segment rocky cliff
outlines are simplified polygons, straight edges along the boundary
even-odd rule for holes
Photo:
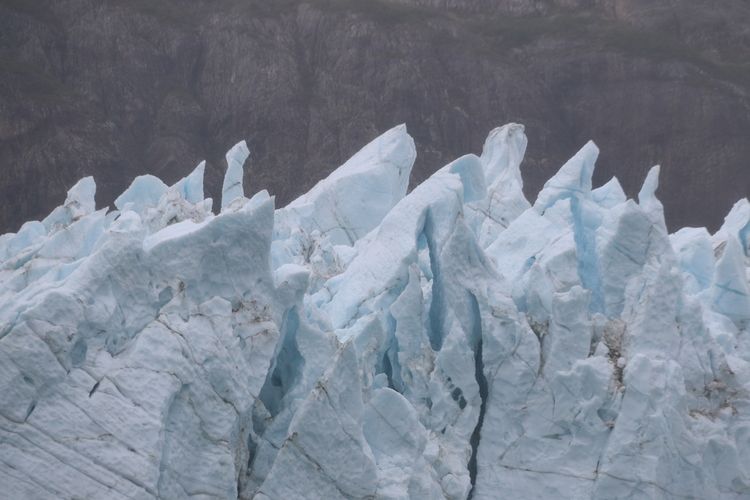
[[[267,187],[283,203],[309,188],[363,144],[396,123],[407,123],[419,149],[412,182],[419,181],[462,152],[480,150],[487,129],[510,120],[525,123],[530,146],[523,167],[527,191],[534,194],[545,180],[590,137],[603,147],[595,184],[617,174],[627,192],[633,195],[650,165],[661,162],[664,187],[661,193],[669,226],[706,225],[716,229],[733,201],[750,193],[750,6],[746,0],[676,0],[658,3],[644,0],[223,0],[35,0],[0,0],[0,231],[15,231],[23,220],[42,217],[63,200],[67,189],[82,175],[96,176],[98,206],[109,204],[134,175],[151,172],[172,183],[205,157],[207,191],[217,199],[224,165],[223,152],[240,139],[246,139],[252,153],[244,184],[252,191]]]

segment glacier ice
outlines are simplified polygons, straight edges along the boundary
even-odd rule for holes
[[[247,199],[242,182],[248,148],[243,140],[229,151],[219,213],[203,195],[204,162],[171,187],[151,175],[136,178],[111,209],[95,209],[95,181],[88,176],[71,188],[64,203],[42,221],[29,221],[17,232],[0,236],[0,480],[4,498],[228,498],[287,499],[694,498],[731,499],[750,498],[750,201],[740,199],[715,235],[699,227],[668,234],[657,193],[659,166],[650,170],[636,201],[627,198],[616,178],[594,189],[591,181],[598,149],[589,142],[549,180],[532,204],[523,194],[520,168],[527,142],[522,125],[510,124],[491,130],[481,154],[459,157],[408,193],[409,177],[417,152],[403,124],[383,133],[306,194],[280,209],[264,190]]]
[[[244,199],[243,176],[243,166],[250,153],[245,141],[241,141],[232,147],[226,155],[227,168],[223,182],[222,191],[221,207],[222,211],[237,199]]]

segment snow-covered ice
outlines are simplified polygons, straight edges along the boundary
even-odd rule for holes
[[[243,168],[249,152],[244,140],[230,150],[218,214],[203,194],[204,163],[171,187],[151,175],[137,177],[111,209],[96,209],[94,178],[84,178],[71,188],[64,203],[42,221],[27,222],[17,233],[0,236],[0,482],[3,498],[425,499],[565,498],[750,499],[750,202],[739,200],[715,235],[699,227],[668,234],[658,193],[659,166],[650,170],[636,201],[627,198],[616,178],[594,189],[591,181],[599,148],[589,142],[548,181],[533,203],[524,197],[520,169],[527,142],[523,126],[509,123],[490,132],[481,154],[459,157],[408,193],[409,176],[417,153],[404,125],[386,131],[299,199],[279,209],[265,190],[246,198]]]

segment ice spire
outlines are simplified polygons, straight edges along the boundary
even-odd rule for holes
[[[592,199],[601,206],[608,209],[625,202],[627,198],[617,178],[613,176],[608,182],[592,191]]]
[[[249,150],[244,140],[238,143],[229,150],[226,155],[227,167],[222,188],[222,192],[221,207],[222,211],[235,199],[244,197],[243,180],[243,166],[249,155]]]
[[[511,123],[492,130],[485,141],[481,157],[487,189],[487,196],[479,202],[470,205],[469,209],[472,213],[472,224],[479,238],[481,247],[485,247],[492,243],[506,227],[530,206],[523,193],[523,183],[520,171],[520,165],[525,153],[527,142],[523,125]]]
[[[179,181],[173,186],[186,201],[195,204],[204,200],[203,182],[206,162],[202,160],[197,167],[190,174]]]
[[[44,227],[48,232],[52,230],[56,227],[63,227],[95,211],[95,196],[96,186],[93,177],[89,176],[81,179],[67,192],[67,196],[65,202],[62,206],[58,207],[47,217],[43,221]]]
[[[590,192],[592,187],[592,177],[599,150],[593,141],[589,141],[569,160],[559,170],[551,179],[546,182],[533,207],[540,213],[551,207],[559,200],[578,196]]]
[[[738,238],[744,254],[750,257],[750,203],[747,198],[737,201],[726,217],[724,223],[719,230],[712,238],[714,246],[717,247],[729,238],[735,236]]]
[[[499,180],[515,184],[520,188],[523,184],[520,171],[520,165],[525,153],[528,141],[525,132],[525,126],[514,123],[509,123],[491,130],[484,144],[481,159],[484,169],[487,185],[496,185]]]
[[[333,244],[352,244],[376,226],[393,206],[405,196],[408,187],[409,177],[416,155],[414,141],[408,133],[405,125],[401,124],[391,129],[372,141],[326,178],[318,183],[307,193],[301,196],[279,211],[285,221],[300,226],[308,233],[316,230],[329,235]]]
[[[646,213],[652,223],[666,231],[666,226],[664,216],[663,206],[656,196],[656,191],[659,185],[660,165],[655,165],[650,169],[638,194],[639,205]]]
[[[95,199],[96,185],[93,177],[89,176],[81,179],[67,192],[66,200],[64,205],[69,209],[72,216],[75,219],[91,213],[95,210]]]

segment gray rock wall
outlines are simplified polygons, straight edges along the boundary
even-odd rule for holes
[[[544,181],[590,137],[603,148],[595,183],[617,175],[631,196],[652,163],[662,163],[663,188],[660,192],[669,226],[706,225],[716,229],[734,200],[750,194],[750,7],[743,1],[679,0],[668,4],[641,0],[399,0],[277,0],[163,1],[131,0],[0,0],[0,231],[14,231],[26,219],[41,218],[64,199],[65,192],[80,176],[95,175],[99,187],[97,205],[109,204],[133,176],[148,172],[174,182],[205,157],[207,192],[218,198],[224,150],[246,138],[252,154],[245,181],[248,193],[267,187],[283,203],[310,188],[363,144],[397,123],[406,122],[419,148],[413,184],[461,153],[480,150],[487,129],[510,120],[525,123],[530,145],[522,168],[528,193],[535,193]]]

